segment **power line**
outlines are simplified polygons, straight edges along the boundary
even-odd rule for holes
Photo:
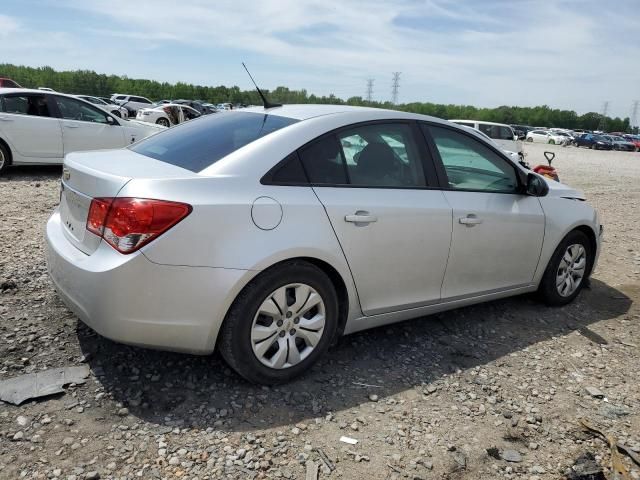
[[[367,102],[372,102],[373,98],[373,91],[374,79],[372,78],[368,78],[367,81],[366,95],[365,97]]]
[[[600,120],[597,129],[604,132],[606,129],[606,119],[610,102],[609,101],[605,101],[604,103],[602,112]]]
[[[392,102],[395,106],[396,105],[398,101],[399,87],[399,83],[401,72],[393,72],[392,87]]]

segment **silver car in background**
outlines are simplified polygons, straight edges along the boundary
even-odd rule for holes
[[[528,171],[479,134],[439,119],[397,111],[330,105],[291,105],[269,109],[253,108],[201,117],[121,150],[69,154],[64,163],[61,203],[47,223],[48,269],[61,297],[83,322],[110,339],[135,345],[202,354],[218,349],[232,368],[250,381],[270,384],[284,382],[308,370],[337,336],[479,302],[535,291],[549,304],[564,305],[577,296],[597,262],[602,233],[597,214],[577,191]]]

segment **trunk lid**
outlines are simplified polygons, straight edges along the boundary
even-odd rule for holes
[[[97,197],[116,197],[121,189],[133,178],[143,178],[147,179],[197,177],[197,174],[173,165],[124,149],[72,153],[66,156],[63,169],[59,210],[65,235],[71,243],[87,255],[93,254],[101,241],[100,237],[86,230],[86,223],[91,200]]]

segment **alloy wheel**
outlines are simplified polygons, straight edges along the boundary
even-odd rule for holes
[[[326,307],[323,300],[319,293],[311,286],[301,283],[296,283],[283,286],[271,293],[261,304],[254,318],[251,329],[251,344],[253,352],[258,360],[267,367],[275,369],[284,369],[296,365],[310,355],[322,338],[325,326]]]
[[[568,246],[561,259],[556,275],[556,287],[559,294],[564,297],[569,297],[578,289],[584,277],[587,263],[587,256],[585,248],[582,244],[573,244]]]
[[[6,160],[5,157],[4,153],[2,149],[0,149],[0,170],[2,170],[2,169],[5,165]]]

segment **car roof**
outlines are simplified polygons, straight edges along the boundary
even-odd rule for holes
[[[18,88],[3,88],[0,92],[3,95],[13,93],[30,93],[42,95],[56,95],[68,97],[73,98],[78,98],[76,95],[63,93],[55,91],[42,90],[38,89]]]

